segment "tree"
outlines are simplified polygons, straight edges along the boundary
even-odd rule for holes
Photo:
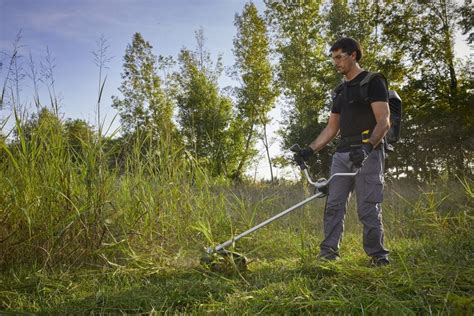
[[[473,95],[468,91],[473,87],[465,68],[461,67],[454,57],[454,33],[459,11],[455,2],[446,0],[419,1],[406,4],[392,3],[386,6],[387,14],[384,23],[384,41],[394,50],[403,55],[405,70],[405,83],[400,91],[405,102],[404,139],[398,147],[397,162],[408,175],[423,180],[439,175],[446,171],[449,176],[466,173],[471,173],[469,165],[473,150],[471,140],[473,136],[472,122],[474,115],[472,107]]]
[[[152,45],[148,42],[144,40],[140,33],[134,33],[132,44],[127,45],[124,58],[122,77],[122,83],[119,89],[123,96],[123,100],[114,96],[112,106],[119,111],[124,132],[128,134],[146,131],[152,134],[154,138],[158,138],[164,135],[168,135],[174,131],[174,125],[172,121],[173,105],[169,98],[161,87],[162,81],[157,72],[157,58],[152,52]]]
[[[73,159],[75,159],[79,157],[83,157],[85,151],[88,146],[92,146],[94,139],[94,133],[92,128],[86,121],[79,119],[69,119],[63,124],[67,140]]]
[[[239,163],[233,177],[240,178],[243,170],[247,162],[251,159],[255,152],[254,147],[255,139],[261,128],[262,137],[270,167],[271,180],[273,181],[273,176],[272,165],[269,152],[269,145],[266,131],[269,120],[268,113],[272,109],[277,92],[272,83],[272,68],[269,59],[269,40],[267,36],[267,31],[264,19],[259,16],[257,9],[253,3],[247,3],[244,7],[243,11],[241,15],[236,14],[234,24],[237,29],[237,34],[234,39],[234,54],[236,58],[235,68],[240,75],[241,79],[241,87],[236,89],[237,95],[237,105],[238,117],[245,142],[243,151],[239,158]]]
[[[402,55],[398,51],[387,49],[388,45],[384,39],[382,32],[384,24],[383,17],[392,13],[384,10],[384,5],[383,1],[377,0],[358,1],[338,0],[331,0],[328,7],[322,12],[327,28],[325,35],[327,43],[333,43],[337,40],[343,37],[351,37],[357,40],[361,45],[363,49],[363,57],[360,62],[361,66],[367,70],[380,72],[384,74],[389,80],[391,87],[395,87],[399,85],[403,79],[404,69],[401,59]],[[339,76],[336,77],[340,80]]]
[[[181,67],[180,73],[175,74],[178,85],[178,90],[176,98],[178,113],[179,128],[187,151],[206,169],[214,176],[223,175],[228,175],[234,164],[235,158],[230,131],[230,123],[232,119],[232,104],[230,99],[220,95],[217,84],[217,79],[222,70],[222,65],[219,57],[215,68],[211,61],[210,54],[204,47],[204,35],[202,29],[195,33],[198,45],[197,50],[193,52],[187,49],[183,49],[178,57]]]
[[[275,51],[279,59],[277,70],[277,80],[287,104],[283,120],[283,128],[279,131],[282,138],[282,148],[289,148],[293,143],[309,144],[325,126],[325,115],[330,104],[329,92],[336,82],[332,66],[326,52],[327,48],[322,32],[325,26],[320,13],[322,1],[312,0],[299,3],[267,0],[266,17],[275,39]],[[314,158],[310,161],[311,170],[329,170],[330,159],[329,150],[320,152],[319,161]]]
[[[21,142],[22,136],[27,144],[34,140],[36,141],[41,140],[44,144],[35,144],[38,146],[42,146],[47,143],[48,141],[56,136],[62,136],[64,133],[64,127],[59,117],[54,113],[54,109],[51,110],[46,107],[43,107],[36,113],[31,114],[26,120],[21,122],[21,127],[14,130],[15,142]]]
[[[474,34],[473,30],[474,26],[474,9],[472,5],[472,0],[465,0],[465,1],[464,5],[458,8],[457,12],[460,16],[459,25],[461,28],[463,35],[469,34],[468,35],[467,41],[470,45],[474,43]]]

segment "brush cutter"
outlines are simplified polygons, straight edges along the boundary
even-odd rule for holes
[[[304,173],[309,183],[315,187],[314,194],[297,204],[251,228],[214,247],[209,247],[205,248],[205,254],[201,259],[201,263],[207,266],[214,271],[222,271],[226,269],[224,265],[228,265],[242,271],[247,269],[248,259],[243,255],[236,252],[227,250],[225,248],[230,246],[240,239],[271,223],[317,198],[325,197],[328,193],[328,187],[331,181],[336,177],[354,177],[358,172],[358,170],[352,173],[335,173],[328,179],[323,178],[313,181],[308,171],[307,166],[303,159],[294,159]],[[299,145],[295,144],[289,150],[298,154],[301,149]]]

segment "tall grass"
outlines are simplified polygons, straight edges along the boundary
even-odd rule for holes
[[[191,158],[183,159],[179,148],[174,147],[168,142],[154,142],[145,135],[132,142],[121,166],[110,167],[111,155],[117,151],[94,138],[80,140],[82,144],[78,150],[71,148],[59,119],[53,115],[39,119],[39,125],[26,136],[23,122],[17,117],[16,126],[17,142],[10,145],[2,144],[0,183],[3,192],[1,204],[1,234],[0,263],[3,267],[13,264],[27,263],[46,268],[64,263],[75,265],[97,262],[101,257],[113,261],[123,257],[123,253],[131,253],[135,247],[153,249],[153,253],[172,252],[186,246],[196,238],[196,230],[191,228],[205,218],[208,225],[223,227],[230,225],[226,218],[223,195],[210,192],[209,179]]]

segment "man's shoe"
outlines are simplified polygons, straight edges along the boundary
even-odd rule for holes
[[[372,257],[371,261],[370,262],[372,266],[382,266],[389,265],[390,263],[389,259],[386,257]]]
[[[335,261],[340,260],[340,257],[337,255],[332,254],[330,255],[318,255],[318,257],[317,257],[319,261]]]

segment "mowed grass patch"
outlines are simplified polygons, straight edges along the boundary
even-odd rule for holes
[[[399,314],[451,313],[472,314],[474,287],[472,261],[465,261],[465,254],[441,248],[436,238],[423,240],[403,239],[392,243],[392,265],[385,267],[374,268],[369,265],[366,257],[356,245],[361,241],[358,235],[348,234],[344,246],[345,256],[338,262],[321,262],[310,256],[302,257],[290,250],[299,243],[297,236],[288,234],[287,238],[294,241],[294,245],[280,243],[279,247],[288,251],[287,255],[266,257],[262,255],[251,263],[247,272],[214,273],[200,266],[195,253],[184,254],[187,265],[170,262],[167,267],[146,267],[142,268],[114,267],[88,270],[56,272],[34,272],[26,270],[10,270],[2,274],[0,296],[2,303],[1,310],[52,314],[65,313],[93,313],[98,314],[121,313],[180,312],[248,314],[263,313],[267,314],[282,313],[288,314],[311,313],[368,313]]]

